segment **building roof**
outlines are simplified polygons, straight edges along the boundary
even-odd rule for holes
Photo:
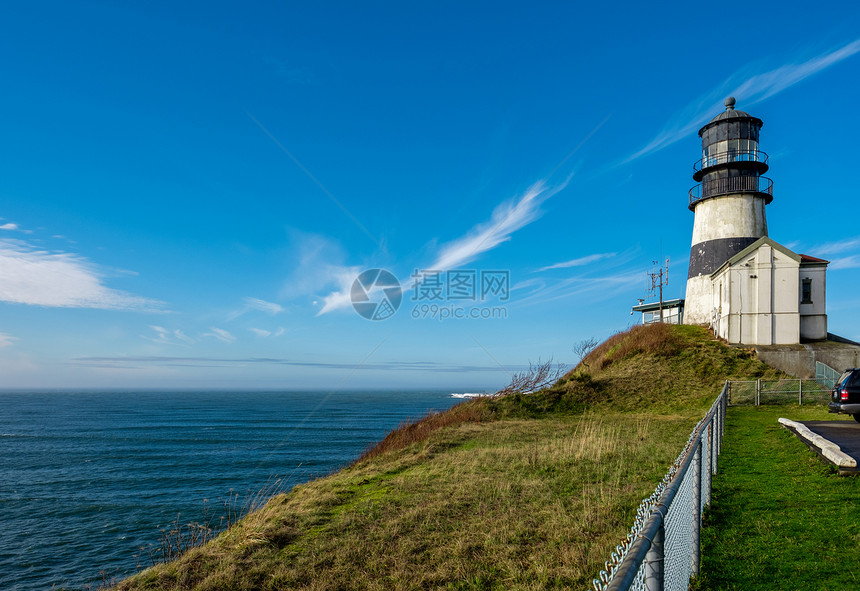
[[[810,255],[801,254],[801,264],[810,265],[827,265],[830,261],[810,256]]]
[[[757,240],[730,258],[712,273],[711,277],[718,275],[725,267],[733,265],[743,260],[749,256],[755,251],[765,244],[780,252],[799,263],[801,262],[801,256],[795,253],[786,247],[780,244],[768,237],[762,237]]]
[[[706,125],[702,129],[708,128],[711,124],[725,120],[740,119],[751,119],[756,120],[760,128],[763,124],[763,123],[760,119],[740,110],[734,109],[735,102],[735,98],[730,96],[724,102],[726,110],[716,116]]]
[[[661,309],[660,302],[652,302],[650,303],[637,305],[631,309],[635,312],[647,312]],[[662,303],[662,308],[667,309],[683,307],[685,300],[684,298],[677,298],[679,299],[665,300]]]
[[[751,118],[756,119],[756,118],[743,111],[732,109],[728,109],[721,113],[716,116],[710,121],[711,123],[723,120],[730,119]]]
[[[804,266],[825,266],[829,264],[829,261],[807,255],[799,255],[768,237],[762,237],[757,240],[733,256],[725,262],[712,273],[711,277],[717,276],[725,267],[733,265],[745,259],[764,244],[767,244],[775,250],[780,252]]]

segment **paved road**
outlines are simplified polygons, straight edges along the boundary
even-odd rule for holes
[[[818,421],[807,421],[803,422],[810,430],[824,437],[839,446],[843,452],[854,458],[860,467],[860,424],[852,419],[847,420],[841,419],[842,420]]]

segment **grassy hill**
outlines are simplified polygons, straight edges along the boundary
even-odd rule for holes
[[[778,373],[756,360],[751,352],[725,346],[697,327],[654,325],[617,334],[596,348],[580,366],[543,391],[471,400],[393,431],[378,446],[336,474],[300,485],[277,497],[203,546],[194,548],[175,561],[150,568],[119,584],[117,589],[521,589],[587,587],[617,543],[626,536],[640,499],[650,494],[727,377],[775,377]]]

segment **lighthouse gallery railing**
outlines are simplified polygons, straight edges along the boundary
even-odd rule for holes
[[[690,204],[691,208],[696,202],[712,197],[735,193],[760,193],[769,197],[768,202],[772,199],[773,191],[773,181],[767,177],[751,176],[740,176],[707,180],[692,187],[689,191]]]
[[[765,164],[768,162],[768,156],[764,151],[758,150],[743,150],[735,149],[713,154],[703,158],[692,166],[696,172],[710,167],[728,163],[741,162],[757,162]]]
[[[684,449],[650,497],[642,501],[633,525],[624,543],[618,546],[593,584],[595,591],[625,591],[630,590],[661,591],[687,591],[691,576],[698,575],[700,562],[700,536],[703,508],[710,505],[713,474],[717,474],[717,459],[721,448],[728,397],[727,384],[706,415],[693,430]]]

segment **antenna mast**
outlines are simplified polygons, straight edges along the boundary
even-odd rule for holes
[[[665,268],[661,266],[657,270],[656,267],[660,261],[653,261],[653,264],[656,269],[647,275],[651,278],[648,296],[653,296],[656,290],[659,294],[659,322],[663,323],[663,287],[668,285],[669,258],[665,258]]]

